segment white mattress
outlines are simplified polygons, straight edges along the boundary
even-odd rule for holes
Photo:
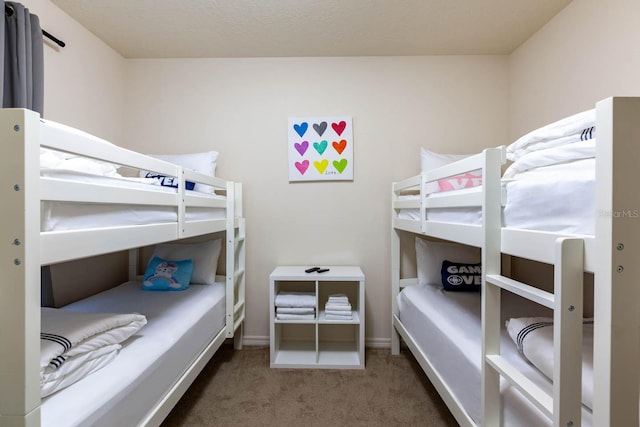
[[[441,287],[430,285],[413,285],[405,288],[397,297],[400,320],[472,418],[478,424],[481,419],[481,357],[480,294],[468,292],[446,292]],[[552,426],[551,421],[504,380],[502,380],[503,410],[503,426]],[[551,385],[548,379],[526,361],[518,352],[513,342],[503,328],[501,339],[502,355],[536,383],[551,392]],[[523,300],[512,294],[503,293],[501,319],[519,316],[548,314],[543,307]],[[583,407],[583,425],[590,425],[591,413]]]
[[[560,164],[530,171],[519,175],[518,179],[508,181],[503,183],[506,193],[506,204],[503,210],[502,221],[504,227],[573,234],[593,235],[595,224],[595,177],[594,170],[571,168],[567,165]],[[454,209],[432,209],[427,212],[427,220],[469,224],[481,224],[482,217],[480,208],[456,208]],[[399,212],[399,219],[421,220],[419,209],[404,209]]]
[[[42,426],[130,426],[137,425],[150,408],[155,404],[192,362],[223,328],[225,319],[225,286],[221,282],[214,285],[194,285],[183,291],[176,292],[142,291],[140,282],[127,282],[117,287],[64,307],[71,310],[102,312],[139,312],[147,317],[148,323],[135,335],[125,342],[121,351],[110,364],[73,385],[44,399],[42,403]]]
[[[58,231],[88,228],[95,228],[98,223],[100,227],[106,227],[176,222],[178,217],[176,207],[164,206],[100,204],[44,201],[41,204],[41,231]],[[46,177],[127,188],[142,189],[164,192],[176,192],[173,188],[149,184],[146,179],[134,178],[118,178],[94,175],[73,171],[48,169],[41,171],[41,175]],[[218,219],[225,219],[225,210],[213,208],[187,208],[186,213],[186,221]],[[198,197],[224,199],[224,196],[195,192],[189,193]]]

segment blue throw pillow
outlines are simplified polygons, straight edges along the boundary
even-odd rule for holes
[[[150,261],[144,275],[142,287],[145,290],[183,290],[188,288],[193,270],[193,261],[190,259],[179,261],[168,261],[155,256]]]
[[[162,186],[174,188],[178,188],[178,179],[174,177],[162,175],[151,172],[147,172],[144,177],[147,178],[154,178]],[[185,190],[193,190],[195,186],[195,182],[185,181]]]
[[[450,291],[480,291],[481,287],[482,274],[481,271],[481,263],[470,264],[468,263],[457,263],[444,260],[442,264],[441,271],[442,283],[445,290]]]

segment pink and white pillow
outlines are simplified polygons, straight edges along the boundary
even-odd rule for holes
[[[444,191],[449,191],[481,185],[482,183],[482,176],[480,172],[473,171],[458,175],[441,179],[436,182],[430,182],[425,185],[425,192],[430,193]],[[469,154],[443,154],[433,152],[421,147],[421,169],[423,173],[446,165],[453,162],[458,161],[470,156]]]

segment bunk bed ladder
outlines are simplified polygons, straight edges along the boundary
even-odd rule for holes
[[[581,423],[582,345],[583,301],[584,240],[577,238],[558,238],[556,242],[554,270],[554,293],[543,290],[498,274],[486,274],[484,289],[489,296],[482,311],[496,314],[488,316],[483,326],[484,339],[487,343],[483,351],[484,369],[483,380],[485,384],[483,410],[483,425],[499,425],[500,409],[500,377],[503,377],[551,419],[554,426],[578,427]],[[499,339],[500,333],[500,295],[501,289],[513,293],[549,308],[553,310],[554,361],[553,380],[553,395],[549,394],[521,373],[500,355]]]
[[[226,295],[227,312],[226,333],[226,338],[234,338],[234,347],[239,350],[242,346],[243,324],[245,316],[245,286],[246,282],[245,273],[246,234],[242,203],[242,187],[240,183],[227,183],[227,205],[228,213],[227,218],[226,241],[226,273],[227,289],[234,289],[234,292]]]

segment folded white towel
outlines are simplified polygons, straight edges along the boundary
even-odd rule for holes
[[[331,294],[333,295],[329,295],[327,302],[330,303],[349,303],[348,297],[344,294]]]
[[[277,319],[282,320],[311,320],[315,319],[315,314],[284,314],[280,313],[282,314],[277,314]]]
[[[316,295],[312,292],[279,292],[275,299],[275,303],[276,307],[316,307]]]
[[[330,314],[325,314],[325,318],[328,320],[343,320],[341,321],[348,320],[352,320],[352,316],[345,316]]]
[[[279,314],[315,314],[315,308],[311,307],[277,307],[275,311]]]
[[[328,303],[324,306],[326,310],[345,311],[351,311],[352,309],[351,305],[349,304],[340,304]]]
[[[327,310],[326,309],[325,314],[329,314],[339,316],[351,317],[352,316],[352,312],[351,310],[347,311],[335,310]]]

